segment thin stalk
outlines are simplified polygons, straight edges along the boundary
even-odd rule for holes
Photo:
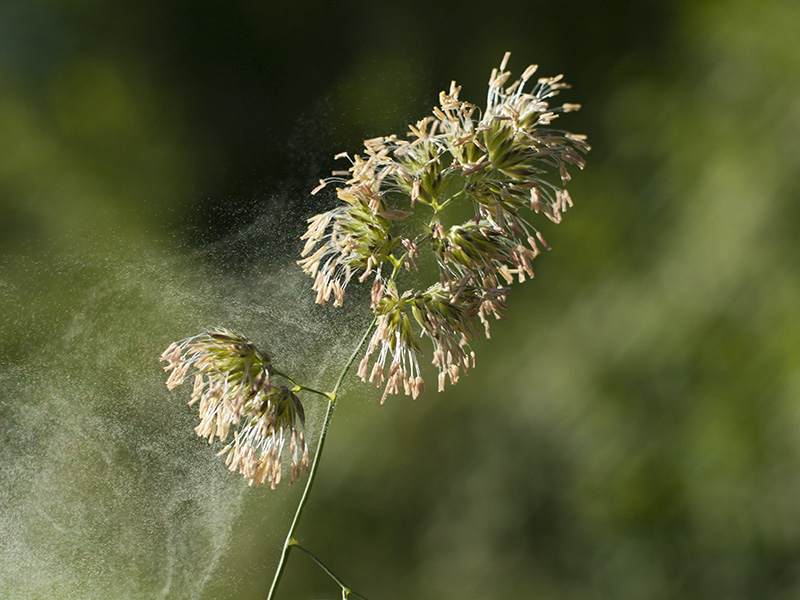
[[[297,548],[307,554],[331,579],[339,585],[345,598],[352,596],[362,600],[368,600],[366,597],[353,591],[318,558],[310,550],[299,544],[296,540],[292,540],[291,545]]]
[[[377,322],[377,319],[373,319],[358,344],[349,358],[338,378],[332,391],[329,395],[331,402],[335,402],[337,398],[337,394],[346,375],[366,342],[371,334]]]
[[[319,395],[326,398],[326,399],[331,400],[330,393],[317,390],[313,388],[303,385],[295,384],[295,387],[293,389],[294,392],[303,391],[307,391],[311,393]]]
[[[315,479],[326,436],[332,417],[337,394],[346,375],[376,324],[374,319],[367,329],[342,370],[331,392],[324,394],[328,400],[325,417],[312,464],[309,473],[306,485],[303,492],[283,546],[281,554],[274,578],[266,600],[273,600],[278,585],[286,564],[291,547],[296,544],[294,537],[300,519]]]
[[[281,372],[271,368],[271,372],[275,375],[279,376],[287,380],[294,386],[292,391],[295,392],[301,391],[305,391],[322,396],[330,400],[330,394],[327,392],[321,391],[311,387],[299,384],[293,379],[287,375]]]

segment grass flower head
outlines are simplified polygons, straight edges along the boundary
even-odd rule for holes
[[[566,187],[571,178],[569,167],[583,168],[588,147],[584,136],[553,129],[550,124],[561,115],[581,108],[576,104],[552,105],[553,100],[567,85],[561,76],[532,79],[538,68],[532,64],[511,84],[507,52],[499,67],[491,72],[485,110],[460,99],[461,88],[453,82],[431,114],[410,127],[406,139],[393,135],[365,140],[364,155],[352,157],[350,168],[322,181],[315,191],[336,183],[340,206],[310,219],[301,266],[313,279],[318,303],[324,304],[333,294],[335,305],[341,305],[345,288],[357,271],[361,282],[374,273],[371,308],[378,324],[358,371],[362,379],[387,384],[382,398],[400,391],[416,397],[424,387],[417,357],[422,354],[419,339],[427,336],[433,344],[433,362],[439,371],[439,390],[447,379],[454,384],[475,360],[468,339],[480,321],[488,338],[490,314],[498,318],[511,284],[533,277],[533,259],[549,246],[531,218],[541,214],[557,224],[573,202]],[[428,288],[399,290],[396,279],[400,265],[410,270],[421,252],[429,252],[438,267],[438,282]],[[446,226],[448,207],[472,207],[475,216],[464,223]],[[385,264],[395,267],[388,276]],[[411,231],[419,222],[427,225]]]
[[[196,371],[189,405],[198,403],[200,422],[195,429],[196,434],[212,443],[215,437],[222,441],[226,440],[232,427],[240,427],[234,434],[234,441],[221,452],[227,455],[227,463],[232,470],[237,470],[254,484],[260,484],[268,479],[273,488],[280,480],[282,453],[288,439],[292,469],[291,482],[298,478],[300,470],[308,470],[308,450],[304,434],[304,409],[297,396],[285,387],[276,388],[271,385],[271,359],[243,336],[224,329],[216,329],[169,345],[160,358],[168,363],[164,370],[171,371],[166,387],[171,390],[182,384],[191,367]]]

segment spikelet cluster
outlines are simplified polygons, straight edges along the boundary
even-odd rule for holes
[[[211,444],[215,438],[225,442],[233,428],[233,440],[218,454],[226,456],[226,463],[231,471],[239,471],[253,486],[269,481],[272,489],[281,481],[283,453],[287,446],[291,468],[290,483],[297,479],[301,470],[309,470],[309,456],[304,430],[304,409],[298,397],[285,386],[275,387],[271,384],[271,358],[241,335],[222,329],[216,329],[169,345],[160,358],[168,363],[164,371],[171,371],[166,383],[170,390],[182,384],[191,368],[195,369],[194,384],[189,405],[198,404],[200,421],[194,431]]]
[[[372,279],[372,308],[377,324],[359,368],[360,378],[385,386],[382,399],[400,391],[415,397],[425,388],[417,358],[422,355],[420,339],[427,336],[432,344],[432,362],[437,369],[440,391],[448,380],[453,384],[475,361],[469,342],[479,330],[489,337],[489,317],[499,318],[510,284],[533,277],[532,260],[549,245],[531,220],[539,214],[558,224],[573,201],[565,186],[570,180],[569,167],[584,168],[584,154],[590,149],[585,137],[551,128],[553,119],[579,108],[577,104],[551,105],[552,99],[566,86],[561,76],[532,80],[537,66],[529,66],[519,79],[509,84],[508,52],[491,74],[485,110],[459,98],[460,87],[453,82],[431,115],[411,126],[405,139],[394,135],[365,140],[364,156],[336,155],[350,159],[350,168],[322,181],[312,193],[333,184],[340,204],[328,212],[310,218],[300,267],[314,279],[313,288],[321,305],[333,297],[335,306],[343,304],[345,289],[353,277],[362,282]],[[398,289],[398,270],[415,268],[419,252],[430,252],[438,268],[438,281],[424,289]],[[474,216],[464,223],[448,226],[447,208],[470,206]]]

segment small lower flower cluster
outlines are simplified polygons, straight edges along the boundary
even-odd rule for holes
[[[233,440],[218,454],[226,456],[226,463],[231,471],[238,471],[252,484],[259,485],[268,480],[272,489],[281,481],[283,452],[288,442],[291,467],[290,483],[297,479],[301,470],[309,470],[309,454],[304,432],[304,410],[299,398],[285,386],[275,387],[271,385],[271,362],[269,357],[243,336],[223,329],[216,329],[170,345],[161,356],[161,360],[167,362],[166,371],[171,371],[166,385],[170,390],[182,384],[191,368],[196,370],[190,404],[199,403],[200,422],[194,432],[212,443],[215,437],[224,442],[234,426]]]
[[[333,295],[335,307],[343,303],[345,288],[354,276],[362,283],[372,276],[371,306],[377,325],[358,370],[361,378],[385,387],[382,399],[399,391],[416,398],[425,388],[417,357],[422,354],[419,338],[428,337],[433,344],[432,361],[437,370],[440,391],[448,379],[453,385],[475,360],[468,344],[479,321],[489,337],[489,315],[499,318],[510,285],[533,277],[532,262],[542,248],[550,249],[544,238],[525,213],[541,214],[557,224],[573,202],[566,186],[571,179],[567,166],[584,167],[584,155],[589,149],[585,136],[549,128],[552,121],[562,114],[578,110],[579,104],[550,105],[551,99],[568,86],[558,77],[540,78],[526,91],[537,66],[529,66],[518,80],[508,85],[507,52],[499,68],[492,71],[485,111],[459,99],[460,87],[452,83],[449,92],[442,92],[434,113],[411,126],[406,140],[394,135],[365,140],[365,156],[353,156],[349,169],[321,182],[312,194],[330,184],[337,184],[338,207],[309,219],[300,267],[313,278],[318,303],[325,304]],[[428,252],[438,267],[438,282],[424,289],[397,290],[398,268],[415,269],[420,252]],[[471,207],[475,215],[465,222],[446,227],[448,207]]]

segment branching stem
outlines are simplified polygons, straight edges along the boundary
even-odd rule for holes
[[[281,577],[285,567],[291,547],[298,545],[294,538],[295,533],[315,479],[327,432],[333,415],[333,411],[338,392],[346,375],[349,371],[359,353],[371,334],[377,322],[373,320],[367,329],[342,370],[336,382],[332,391],[328,393],[320,392],[299,386],[288,378],[294,385],[325,396],[328,400],[326,411],[316,450],[305,487],[282,549],[279,561],[267,600],[273,600]]]
[[[301,545],[295,540],[291,540],[290,545],[297,548],[305,553],[334,581],[339,585],[342,590],[342,597],[347,598],[352,597],[363,600],[368,600],[366,597],[353,591],[318,558],[310,551]]]
[[[329,401],[331,398],[328,392],[321,391],[311,387],[299,384],[293,379],[289,376],[272,368],[271,369],[272,374],[276,375],[285,379],[291,383],[293,387],[292,391],[296,393],[296,392],[301,391],[307,391],[311,393],[319,395],[328,399]]]

